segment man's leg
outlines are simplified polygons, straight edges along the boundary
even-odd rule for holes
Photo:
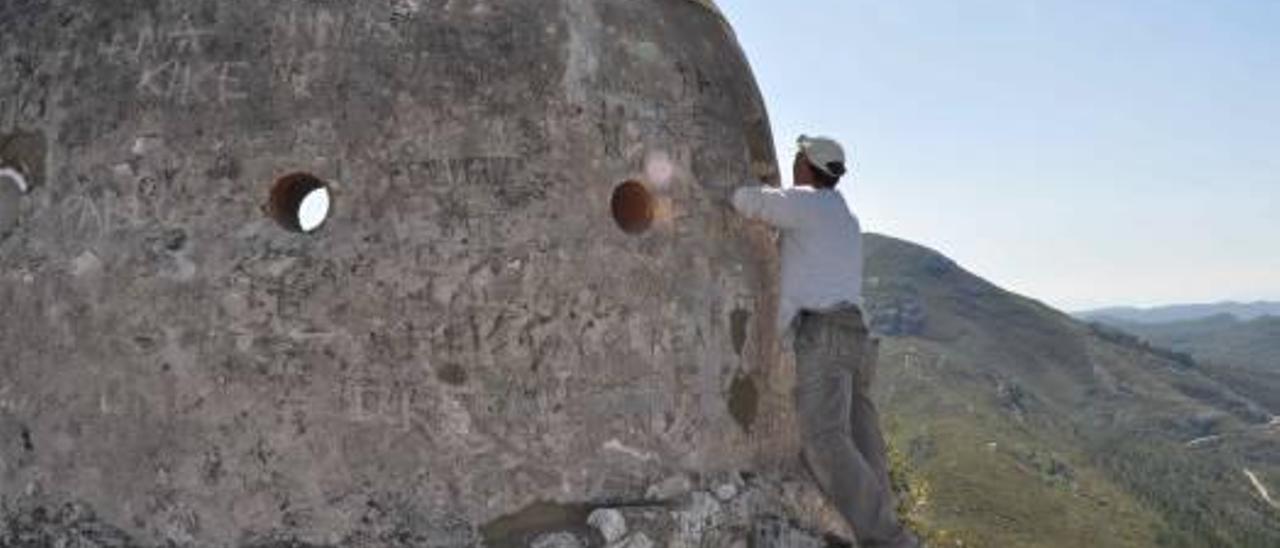
[[[897,521],[889,492],[879,475],[858,450],[853,440],[850,408],[854,402],[854,365],[859,365],[867,334],[847,327],[847,322],[825,315],[809,314],[800,319],[796,334],[797,379],[795,397],[806,459],[818,485],[851,525],[865,546],[915,546]]]
[[[879,416],[871,396],[871,390],[878,365],[879,341],[868,337],[859,367],[854,376],[852,404],[850,411],[851,432],[856,446],[874,472],[884,489],[887,505],[894,509],[891,517],[898,526],[899,534],[883,541],[883,546],[907,548],[919,546],[919,541],[912,533],[898,524],[896,513],[896,499],[888,472],[886,445],[879,424]]]
[[[850,408],[851,433],[855,444],[888,492],[892,495],[892,485],[888,473],[886,445],[879,424],[878,412],[871,398],[871,389],[878,365],[879,340],[868,338],[862,360],[854,374],[852,404]]]

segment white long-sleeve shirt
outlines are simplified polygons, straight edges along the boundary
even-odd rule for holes
[[[737,188],[732,197],[732,204],[737,211],[748,217],[763,220],[781,230],[781,277],[780,302],[777,319],[780,330],[786,331],[799,309],[824,309],[844,301],[862,307],[863,254],[860,222],[847,206],[841,194],[837,190],[806,187],[781,188],[754,185]]]

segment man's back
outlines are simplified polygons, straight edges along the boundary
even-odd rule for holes
[[[824,309],[841,302],[862,305],[861,289],[863,264],[860,223],[837,190],[796,187],[787,189],[754,186],[739,188],[733,195],[733,205],[742,214],[768,222],[782,230],[781,300],[778,321],[781,328],[786,328],[798,309]]]

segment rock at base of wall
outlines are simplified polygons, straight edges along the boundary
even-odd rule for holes
[[[806,480],[795,478],[766,478],[734,474],[714,481],[687,481],[690,489],[664,498],[602,504],[580,503],[564,505],[576,511],[562,513],[564,519],[486,539],[487,524],[470,524],[470,532],[460,531],[459,524],[434,532],[428,525],[411,535],[386,533],[380,524],[370,524],[371,530],[354,532],[340,540],[280,537],[248,539],[236,546],[246,548],[413,547],[460,548],[691,548],[698,547],[739,548],[810,548],[849,547],[848,531],[832,526],[830,510],[822,505],[820,496]],[[78,504],[44,505],[34,499],[48,497],[41,495],[20,500],[11,500],[0,506],[0,546],[26,547],[69,546],[88,548],[129,548],[146,546],[127,535],[122,529],[97,518],[92,510]],[[195,546],[195,543],[169,542],[170,546]],[[429,516],[419,516],[423,523],[433,523]]]

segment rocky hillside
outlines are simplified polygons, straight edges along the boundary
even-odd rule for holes
[[[1199,319],[1160,323],[1145,323],[1114,320],[1098,320],[1103,323],[1133,334],[1153,344],[1191,355],[1197,360],[1242,367],[1280,372],[1280,316],[1266,316],[1244,321],[1227,313]]]
[[[1251,475],[1273,491],[1280,489],[1280,436],[1267,406],[1239,392],[1194,361],[1118,332],[1082,322],[1038,302],[1000,289],[932,250],[890,237],[867,235],[867,291],[873,327],[885,336],[877,395],[886,417],[901,488],[910,494],[902,508],[916,524],[936,538],[979,546],[1280,546],[1280,513],[1263,498]]]
[[[1160,323],[1148,323],[1103,319],[1098,321],[1110,328],[1132,335],[1155,350],[1167,349],[1183,361],[1193,361],[1207,374],[1273,410],[1280,410],[1280,317],[1268,316],[1244,320],[1228,313],[1198,319]]]

